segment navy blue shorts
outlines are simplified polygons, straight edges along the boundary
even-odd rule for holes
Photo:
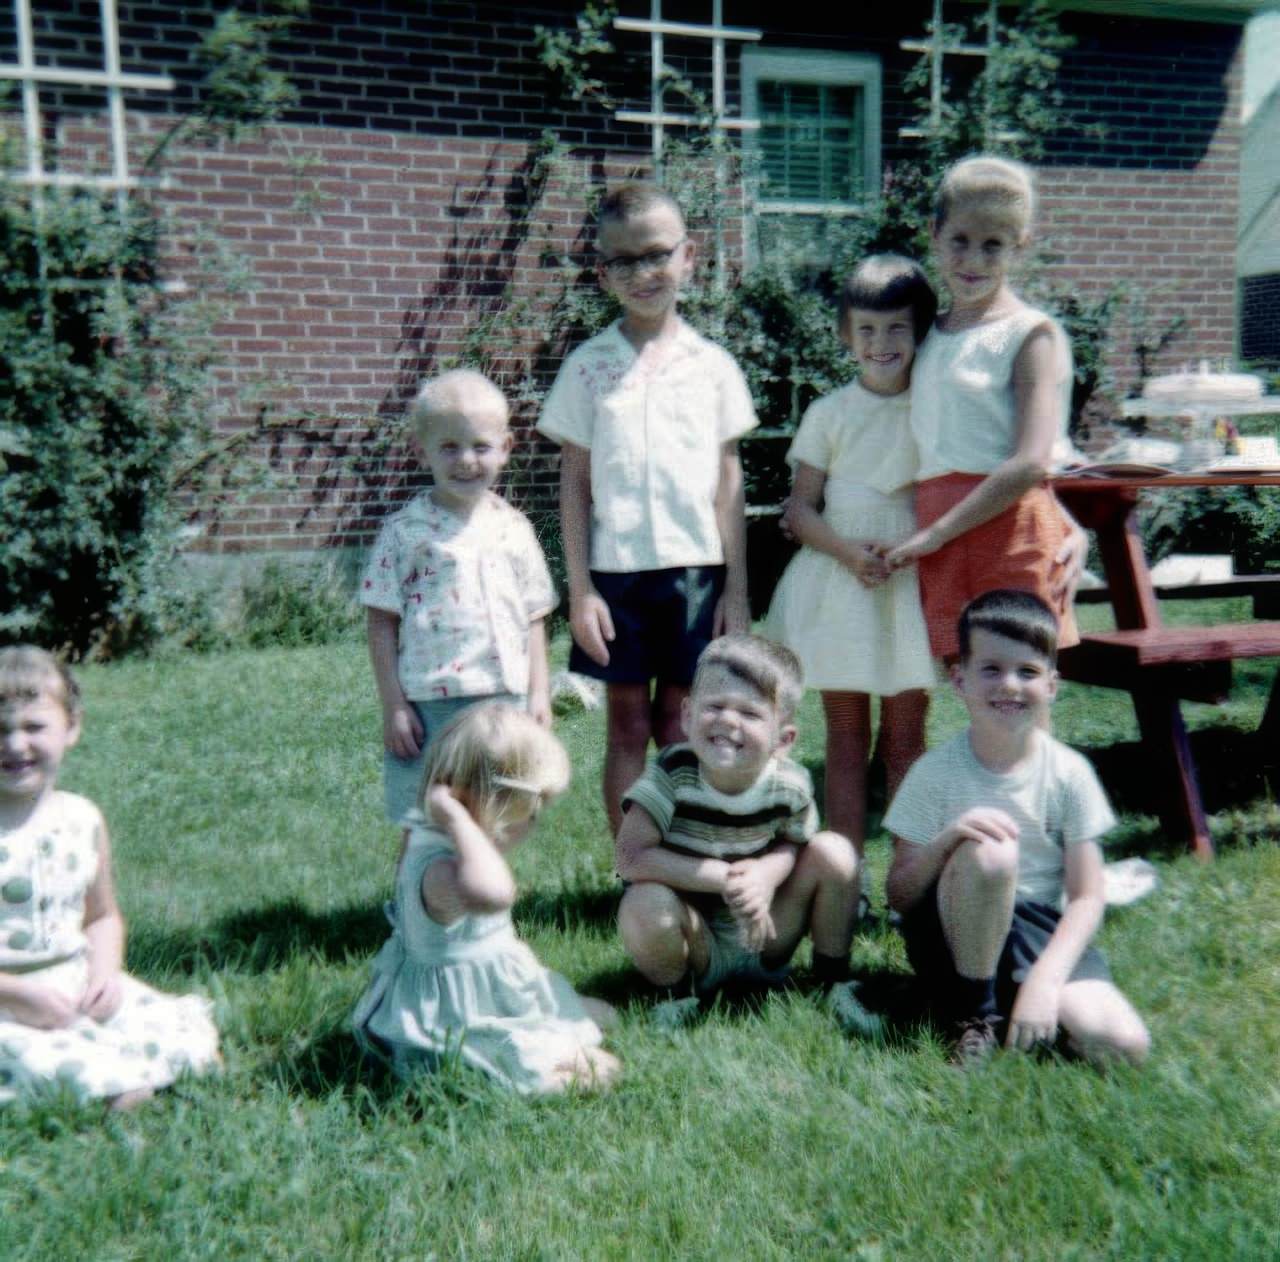
[[[712,639],[715,611],[725,586],[725,566],[719,565],[621,573],[590,571],[593,585],[610,610],[616,637],[609,645],[610,663],[603,667],[594,662],[574,643],[569,664],[570,670],[611,683],[641,684],[656,679],[664,683],[690,685],[699,656]]]
[[[938,893],[936,881],[915,906],[902,915],[901,930],[910,963],[927,994],[931,1007],[940,1012],[949,1014],[956,994],[956,970],[946,939],[938,907]],[[996,999],[1000,1016],[1009,1017],[1019,987],[1046,947],[1062,916],[1058,909],[1042,902],[1018,900],[1015,904],[1011,926],[998,962],[996,973]],[[1111,980],[1111,973],[1102,952],[1092,945],[1088,946],[1067,981]]]

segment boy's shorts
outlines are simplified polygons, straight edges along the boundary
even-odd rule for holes
[[[571,650],[569,670],[611,683],[647,683],[653,679],[680,685],[690,685],[699,656],[711,641],[716,608],[725,587],[725,566],[715,565],[620,573],[591,571],[592,582],[609,609],[616,636],[608,645],[610,660],[606,667],[593,662],[575,642]]]
[[[523,709],[527,701],[524,696],[506,693],[472,696],[461,696],[438,700],[410,701],[423,727],[424,733],[418,754],[411,758],[401,758],[384,750],[384,803],[388,820],[400,825],[408,813],[417,807],[427,749],[442,728],[465,709],[482,702],[503,701]]]
[[[946,939],[938,907],[936,881],[915,906],[902,915],[901,928],[911,966],[935,1009],[943,1013],[953,1006],[958,975]],[[1042,902],[1017,900],[1011,924],[996,969],[996,1001],[1001,1017],[1009,1017],[1018,989],[1046,947],[1061,918],[1060,910]],[[1111,981],[1111,973],[1102,952],[1092,945],[1086,948],[1067,981],[1096,980]]]
[[[740,941],[738,923],[719,897],[715,895],[704,901],[701,896],[681,893],[702,918],[707,930],[708,965],[705,971],[694,979],[694,991],[700,995],[709,995],[729,983],[759,986],[781,985],[789,975],[789,964],[786,960],[767,966],[759,953],[748,949]]]

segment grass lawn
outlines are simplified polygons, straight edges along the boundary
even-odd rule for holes
[[[1153,1058],[1143,1072],[1005,1055],[969,1076],[948,1069],[938,1033],[908,1024],[883,1048],[842,1037],[806,985],[753,1002],[722,1003],[694,1028],[669,1036],[646,1024],[647,996],[627,966],[611,922],[617,889],[597,789],[604,723],[598,712],[558,721],[575,765],[575,783],[517,855],[518,924],[543,961],[624,1008],[613,1042],[627,1074],[613,1095],[532,1101],[508,1097],[460,1071],[404,1087],[363,1073],[344,1025],[383,932],[397,838],[381,819],[379,721],[362,644],[342,646],[143,661],[86,669],[87,728],[63,781],[101,804],[114,834],[132,971],[166,989],[202,988],[215,998],[228,1066],[221,1078],[182,1084],[136,1114],[109,1119],[63,1102],[0,1112],[0,1257],[64,1259],[484,1258],[1263,1259],[1280,1255],[1280,850],[1274,842],[1277,817],[1242,733],[1257,722],[1275,664],[1244,664],[1230,706],[1188,706],[1221,856],[1205,867],[1159,837],[1127,697],[1067,686],[1057,707],[1057,733],[1093,756],[1124,815],[1115,853],[1147,852],[1163,882],[1153,898],[1110,915],[1101,942],[1154,1034]],[[857,969],[880,981],[906,967],[896,934],[880,928],[855,942]],[[802,712],[800,758],[821,772],[822,722],[812,696]],[[931,717],[931,741],[962,726],[961,708],[941,691]],[[880,904],[888,843],[872,840],[872,895]],[[1174,614],[1211,621],[1225,610],[1200,604]]]

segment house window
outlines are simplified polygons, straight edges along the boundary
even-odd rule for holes
[[[759,131],[747,133],[759,186],[755,207],[757,252],[771,251],[783,245],[803,255],[818,254],[839,221],[855,214],[880,190],[881,69],[879,59],[872,55],[750,48],[742,52],[743,116],[760,120]]]

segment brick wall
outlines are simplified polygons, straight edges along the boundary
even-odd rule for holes
[[[395,428],[421,376],[463,349],[475,322],[504,298],[555,288],[560,257],[587,266],[580,182],[626,172],[648,155],[648,130],[615,125],[595,106],[565,106],[553,99],[530,48],[535,25],[569,26],[577,0],[541,0],[535,5],[462,4],[446,0],[365,0],[345,5],[314,4],[281,53],[302,95],[283,125],[239,145],[173,152],[170,188],[158,195],[178,226],[172,272],[195,282],[202,228],[214,229],[249,262],[254,280],[220,331],[229,358],[217,400],[229,428],[251,424],[261,402],[289,423],[269,432],[259,448],[279,477],[274,487],[209,519],[206,549],[308,548],[369,541],[383,511],[422,485]],[[1051,275],[1086,292],[1126,279],[1149,295],[1153,323],[1184,312],[1194,327],[1168,359],[1231,354],[1239,79],[1236,29],[1208,25],[1068,17],[1080,46],[1068,55],[1062,82],[1070,107],[1102,133],[1079,129],[1057,138],[1042,174],[1045,237],[1054,251]],[[727,20],[766,29],[765,46],[872,52],[883,59],[885,163],[906,152],[897,130],[912,121],[901,86],[915,58],[897,48],[900,37],[921,31],[930,5],[918,0],[860,14],[855,25],[835,6],[777,6],[730,0]],[[191,50],[220,5],[149,4],[120,0],[125,68],[167,71],[180,85],[169,98],[131,97],[130,128],[139,155],[196,96]],[[75,0],[37,13],[37,45],[60,63],[98,64],[96,0]],[[565,180],[547,190],[535,225],[521,222],[529,188],[528,145],[553,126],[574,152]],[[94,93],[51,95],[50,125],[69,152],[103,151]],[[555,454],[521,430],[511,479],[528,500],[554,498]],[[611,88],[633,106],[647,104],[647,39],[619,36],[625,54]],[[499,370],[539,343],[542,326],[536,307],[506,345],[488,348]],[[669,16],[705,21],[709,4],[667,4]],[[1122,384],[1132,372],[1123,344],[1114,359]],[[736,56],[730,52],[730,96],[736,98]],[[554,347],[539,368],[554,371]]]

